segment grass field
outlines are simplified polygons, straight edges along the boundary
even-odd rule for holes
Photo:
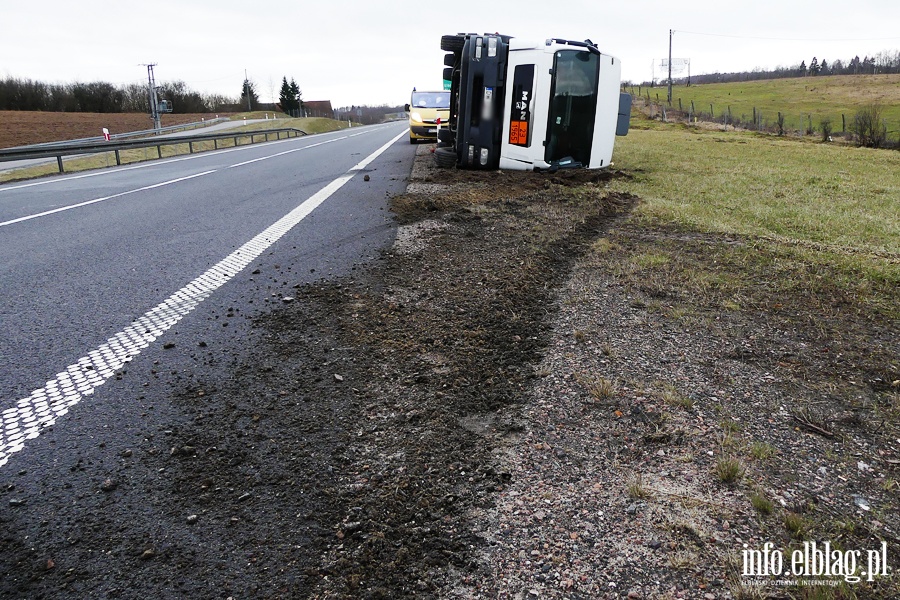
[[[635,113],[629,136],[617,139],[614,160],[622,175],[608,183],[612,191],[632,193],[640,199],[630,218],[594,244],[590,274],[604,283],[599,292],[581,292],[588,303],[622,285],[633,305],[647,308],[646,328],[659,316],[667,324],[656,331],[688,349],[691,329],[698,328],[713,344],[725,342],[736,351],[710,360],[717,385],[735,384],[735,401],[712,406],[724,429],[719,441],[702,434],[710,453],[728,448],[730,464],[716,463],[716,485],[726,484],[744,495],[757,539],[778,540],[787,548],[798,548],[807,540],[829,541],[847,548],[863,548],[872,540],[895,538],[867,525],[897,514],[896,475],[890,470],[876,478],[860,471],[858,448],[892,448],[900,436],[900,187],[900,151],[870,149],[742,131],[720,131],[706,124],[663,123]],[[895,575],[871,585],[797,586],[783,590],[792,598],[840,599],[900,597],[900,582]],[[765,371],[784,393],[782,401],[770,402],[776,393],[747,393],[745,384],[721,369],[731,359]],[[770,501],[780,490],[815,489],[821,482],[822,465],[833,476],[815,502],[780,505]],[[665,400],[674,423],[682,410],[691,419],[711,407],[704,398],[681,399],[671,392]],[[757,599],[766,597],[740,577],[739,557],[730,589],[736,598]],[[854,497],[877,498],[871,514],[860,513]],[[755,406],[740,399],[741,394],[761,400]],[[615,276],[615,287],[602,279],[610,272]],[[741,515],[718,515],[734,524]],[[676,389],[679,379],[665,380]]]
[[[892,138],[900,132],[900,74],[874,75],[808,77],[673,87],[673,106],[677,107],[679,98],[686,112],[694,100],[695,111],[707,113],[712,103],[715,115],[721,115],[730,107],[733,118],[752,122],[754,107],[763,114],[763,120],[773,124],[779,111],[786,115],[786,125],[792,129],[806,128],[811,114],[813,126],[818,130],[822,118],[830,119],[835,132],[841,132],[842,114],[846,116],[848,128],[856,111],[866,105],[880,104]],[[666,87],[644,88],[640,90],[643,96],[650,92],[651,100],[656,100],[656,93],[664,102],[666,98]]]
[[[837,268],[836,283],[855,291],[862,287],[882,290],[872,300],[896,314],[896,289],[900,289],[900,152],[824,144],[739,131],[726,133],[692,126],[651,121],[639,116],[628,136],[616,140],[615,162],[633,177],[613,183],[616,190],[633,193],[643,200],[637,215],[647,223],[673,225],[684,230],[743,236],[793,256],[793,260]]]

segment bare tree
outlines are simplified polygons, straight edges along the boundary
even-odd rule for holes
[[[878,148],[884,145],[887,139],[887,128],[882,117],[882,107],[876,104],[872,104],[863,108],[856,113],[851,127],[851,131],[856,138],[857,144],[865,147]]]

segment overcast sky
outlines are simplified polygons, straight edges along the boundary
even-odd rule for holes
[[[414,86],[421,89],[442,87],[443,54],[439,47],[441,35],[463,31],[503,33],[539,42],[549,37],[594,41],[602,51],[622,59],[623,78],[638,82],[652,78],[651,61],[667,57],[669,29],[675,29],[673,58],[690,58],[692,74],[794,65],[801,61],[845,59],[900,48],[900,9],[896,0],[815,1],[767,0],[732,2],[693,0],[688,2],[576,0],[474,0],[389,2],[374,0],[291,1],[91,0],[0,0],[0,77],[12,76],[52,83],[103,81],[118,84],[147,82],[146,63],[155,63],[157,82],[183,80],[192,90],[238,97],[246,70],[263,102],[277,96],[283,75],[296,80],[306,100],[331,100],[335,107],[357,104],[404,104]]]

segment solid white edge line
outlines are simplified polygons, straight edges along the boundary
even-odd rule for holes
[[[124,329],[59,373],[42,388],[35,390],[26,398],[18,400],[13,406],[0,411],[0,468],[8,462],[11,455],[24,449],[26,441],[38,437],[43,429],[53,424],[86,396],[91,394],[125,364],[134,358],[166,331],[190,313],[216,290],[230,280],[283,236],[404,135],[403,131],[273,224]]]

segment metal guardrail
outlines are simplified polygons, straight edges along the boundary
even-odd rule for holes
[[[305,136],[307,132],[294,128],[282,128],[265,130],[171,137],[144,138],[135,140],[71,143],[64,146],[34,146],[18,148],[0,149],[0,162],[56,157],[60,173],[64,172],[62,156],[115,152],[116,165],[121,165],[120,151],[125,150],[157,147],[158,158],[162,158],[161,147],[188,144],[190,153],[194,154],[194,143],[213,141],[215,149],[219,148],[218,141],[226,139],[234,139],[234,146],[240,145],[238,139],[249,137],[252,145],[258,136],[264,136],[266,141],[270,141],[270,134],[280,140],[283,133],[286,138]]]

